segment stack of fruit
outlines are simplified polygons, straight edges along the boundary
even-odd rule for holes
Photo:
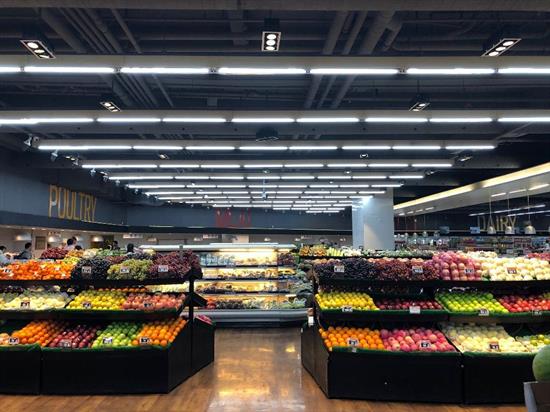
[[[5,305],[10,302],[19,295],[19,293],[11,292],[4,292],[0,293],[0,309],[6,308],[5,307]]]
[[[302,256],[327,256],[327,250],[324,245],[315,245],[311,246],[302,246],[299,251],[299,255]]]
[[[46,261],[28,260],[30,261],[25,261],[13,263],[1,269],[0,270],[0,279],[13,280],[41,280],[64,279],[68,279],[74,266],[74,263],[62,261]]]
[[[62,259],[67,255],[68,251],[63,248],[59,247],[57,248],[50,248],[43,251],[40,257],[42,259],[49,259],[58,260]]]
[[[200,269],[200,261],[197,255],[191,251],[187,250],[181,252],[173,252],[166,254],[156,254],[153,259],[154,264],[149,268],[149,278],[155,278],[165,279],[170,278],[184,278],[192,268],[196,269]],[[267,263],[257,263],[260,264],[269,264]]]
[[[509,312],[514,313],[524,312],[543,311],[550,311],[550,299],[545,298],[540,295],[518,296],[520,295],[505,295],[497,299]]]
[[[92,344],[92,348],[117,347],[130,347],[135,340],[138,333],[142,328],[142,324],[129,322],[113,322],[102,331],[99,334]]]
[[[152,311],[165,310],[176,310],[182,306],[184,297],[183,295],[169,294],[155,294],[153,295],[141,293],[130,293],[127,297],[125,302],[123,303],[122,308],[126,310],[148,310]]]
[[[67,307],[67,309],[76,310],[121,310],[126,299],[125,293],[118,290],[108,290],[100,289],[98,290],[87,290],[83,291],[72,300]]]
[[[415,299],[393,298],[382,298],[375,300],[375,305],[381,310],[397,310],[414,311],[410,308],[417,308],[422,311],[431,310],[443,310],[441,304],[434,300],[426,299]]]
[[[375,329],[337,326],[336,327],[330,326],[326,329],[321,328],[318,330],[325,344],[330,352],[334,348],[355,348],[375,350],[384,350],[385,348],[382,341],[379,330]]]
[[[526,256],[529,258],[533,258],[540,259],[548,261],[550,261],[550,252],[543,252],[541,253],[531,253]]]
[[[510,312],[496,300],[491,293],[483,292],[441,292],[436,295],[436,299],[448,310],[452,312],[458,312],[484,315],[497,314],[505,314]]]
[[[481,258],[483,272],[483,276],[491,280],[498,281],[541,280],[550,280],[550,261],[535,258],[531,259],[523,257],[505,258],[488,257],[486,258]]]
[[[65,348],[76,349],[89,348],[96,337],[97,333],[100,328],[98,325],[88,325],[78,324],[80,325],[66,327],[62,332],[55,336],[47,346],[51,348]]]
[[[20,330],[16,331],[11,335],[13,343],[11,344],[19,344],[23,345],[30,344],[37,344],[44,347],[58,334],[67,326],[67,322],[53,321],[32,321]]]
[[[186,321],[180,317],[174,320],[167,320],[151,322],[144,325],[142,329],[137,336],[132,342],[132,346],[143,345],[155,345],[166,346],[173,342],[178,334],[185,325]]]
[[[539,334],[535,335],[516,337],[516,340],[523,344],[530,352],[538,352],[542,348],[550,344],[550,334]]]
[[[75,279],[98,280],[107,278],[107,274],[110,264],[108,260],[100,257],[92,257],[90,258],[84,258],[79,261],[74,268],[72,272],[72,277]]]
[[[374,303],[373,299],[367,293],[357,292],[324,292],[316,295],[316,300],[321,310],[332,310],[336,309],[344,311],[348,310],[353,311],[355,310],[360,311],[375,311],[379,310]]]
[[[382,329],[380,333],[384,346],[386,350],[395,351],[412,352],[416,351],[427,352],[451,352],[455,351],[454,347],[448,342],[442,332],[438,330],[421,327],[417,328],[403,329],[395,329],[391,330]]]
[[[144,280],[147,278],[150,268],[152,265],[152,260],[131,259],[127,259],[123,263],[111,265],[108,270],[107,279],[125,279]]]
[[[67,293],[24,290],[24,292],[8,302],[4,304],[3,309],[6,310],[31,310],[35,311],[64,308],[71,298]]]
[[[439,272],[440,278],[444,280],[463,281],[482,280],[482,264],[471,256],[463,253],[447,252],[443,252],[435,255],[432,259],[434,266]]]
[[[476,325],[458,325],[451,324],[444,326],[443,330],[445,334],[458,349],[462,352],[502,352],[509,353],[528,352],[527,348],[521,343],[508,334],[502,326],[490,325],[486,326]]]

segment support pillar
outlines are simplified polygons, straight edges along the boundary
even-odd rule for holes
[[[394,250],[395,245],[394,238],[393,191],[389,188],[384,195],[376,195],[370,198],[366,197],[355,201],[352,207],[352,223],[353,245],[356,248],[361,246],[365,249],[386,250]]]

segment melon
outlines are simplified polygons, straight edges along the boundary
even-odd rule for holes
[[[550,345],[548,345],[539,350],[539,351],[534,358],[532,366],[535,379],[539,382],[550,382]]]

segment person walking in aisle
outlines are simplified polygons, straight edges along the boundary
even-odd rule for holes
[[[15,258],[18,259],[27,260],[32,259],[32,244],[31,242],[27,242],[24,247],[24,250]]]
[[[6,265],[10,263],[11,261],[11,259],[5,254],[6,248],[4,245],[0,246],[0,266]]]
[[[69,251],[74,250],[75,246],[75,242],[73,238],[69,238],[67,241],[67,243],[64,249]]]

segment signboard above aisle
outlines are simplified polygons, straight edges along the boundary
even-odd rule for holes
[[[49,185],[48,217],[56,217],[61,219],[65,219],[89,222],[96,222],[95,217],[97,203],[97,199],[95,196],[81,192],[72,191],[72,190],[54,185]]]

